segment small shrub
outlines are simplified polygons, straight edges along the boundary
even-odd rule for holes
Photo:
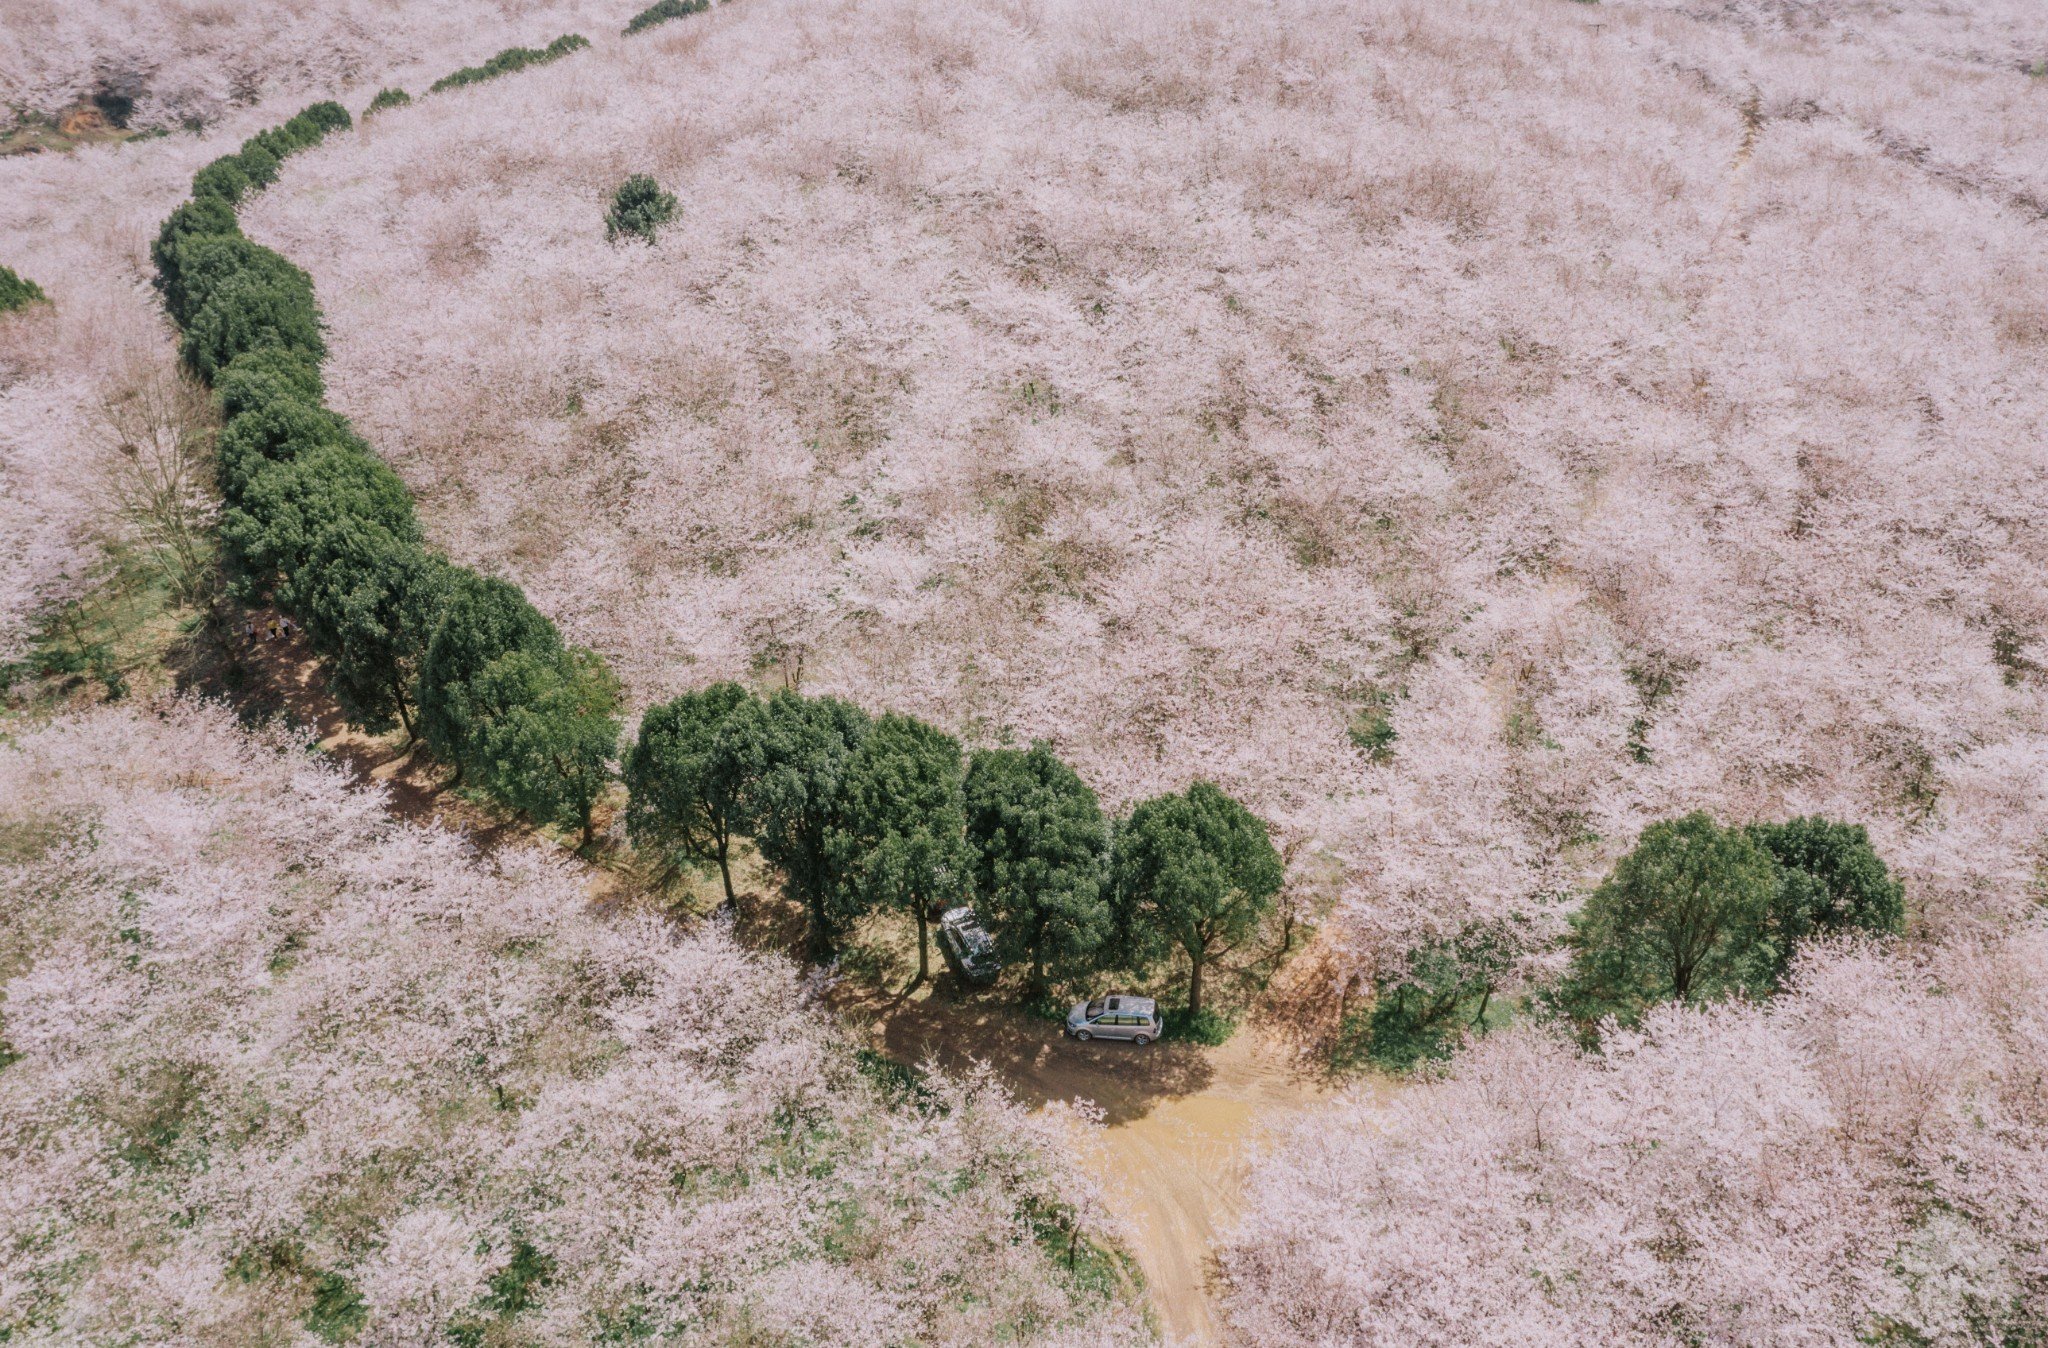
[[[709,0],[658,0],[658,2],[637,14],[624,29],[624,34],[631,35],[663,22],[703,12],[710,8]]]
[[[378,112],[407,105],[412,101],[409,94],[401,88],[385,88],[378,92],[363,113],[365,118]]]
[[[649,175],[639,174],[628,178],[616,191],[606,219],[607,242],[615,242],[621,234],[638,236],[651,245],[655,240],[656,229],[673,218],[677,203],[675,196],[662,190],[656,180]]]
[[[33,303],[46,302],[46,297],[40,286],[31,280],[27,280],[5,266],[0,266],[0,313],[11,311]]]
[[[1376,698],[1367,706],[1360,709],[1352,718],[1347,733],[1353,746],[1364,752],[1371,762],[1382,765],[1392,760],[1398,735],[1393,723],[1387,700],[1383,696]]]
[[[1235,1019],[1208,1006],[1191,1014],[1184,1008],[1162,1008],[1161,1042],[1181,1041],[1214,1047],[1226,1043],[1236,1029]]]

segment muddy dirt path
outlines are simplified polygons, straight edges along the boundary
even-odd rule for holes
[[[904,1000],[848,980],[834,994],[834,1003],[850,1025],[866,1031],[877,1048],[902,1062],[934,1061],[957,1070],[976,1060],[989,1061],[1018,1098],[1031,1105],[1081,1097],[1103,1108],[1107,1127],[1090,1160],[1128,1246],[1143,1272],[1161,1326],[1171,1342],[1208,1346],[1228,1343],[1209,1285],[1215,1242],[1236,1214],[1247,1165],[1256,1148],[1294,1115],[1323,1097],[1326,1087],[1294,1070],[1295,1056],[1266,1034],[1247,1028],[1217,1050],[1179,1043],[1149,1046],[1067,1042],[1056,1026],[972,995],[961,996],[943,979],[936,991]]]

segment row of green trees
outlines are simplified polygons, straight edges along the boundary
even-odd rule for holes
[[[673,864],[715,865],[731,900],[734,839],[747,835],[806,912],[814,957],[830,957],[854,919],[879,907],[911,915],[919,931],[919,981],[929,976],[929,920],[950,904],[973,901],[1007,962],[1029,968],[1029,993],[1042,998],[1052,978],[1103,969],[1149,970],[1178,950],[1189,960],[1189,1014],[1201,1014],[1204,973],[1215,959],[1255,932],[1282,885],[1282,866],[1264,823],[1208,782],[1143,802],[1120,820],[1106,817],[1093,791],[1044,744],[964,755],[958,740],[915,718],[891,713],[876,718],[841,700],[782,691],[762,700],[737,684],[721,682],[649,709],[625,762],[630,837]]]
[[[459,773],[514,808],[591,829],[593,808],[608,784],[619,730],[617,684],[594,654],[566,645],[553,625],[512,585],[451,564],[425,548],[409,489],[324,400],[322,323],[310,278],[286,259],[241,234],[235,209],[248,193],[274,180],[280,159],[351,123],[339,105],[323,102],[199,170],[191,199],[167,219],[151,251],[166,308],[183,332],[182,353],[192,371],[212,387],[224,421],[217,443],[216,472],[223,503],[219,529],[230,592],[247,603],[269,600],[299,619],[312,645],[326,660],[330,684],[349,719],[374,732],[402,724]]]
[[[704,12],[710,8],[710,0],[657,0],[657,2],[636,14],[623,30],[626,35],[633,35],[658,24]]]
[[[564,34],[542,48],[511,47],[501,51],[478,66],[463,68],[439,79],[430,85],[429,92],[438,92],[485,81],[535,65],[552,61],[589,46],[588,39],[578,34]]]
[[[247,193],[275,179],[278,159],[349,123],[342,108],[322,103],[199,172],[192,200],[168,218],[152,251],[166,307],[183,331],[185,360],[212,388],[224,420],[218,443],[222,551],[232,594],[248,603],[270,601],[299,619],[349,720],[375,733],[401,726],[471,785],[541,821],[577,827],[589,843],[597,807],[612,785],[621,731],[619,684],[595,653],[569,645],[515,585],[456,566],[424,547],[410,491],[324,399],[322,324],[309,277],[283,257],[241,235],[235,209]],[[1102,968],[1151,969],[1177,949],[1189,959],[1189,1011],[1199,1015],[1209,965],[1255,929],[1280,887],[1282,870],[1263,823],[1211,784],[1143,802],[1121,821],[1106,819],[1092,791],[1046,747],[982,752],[968,762],[955,739],[918,720],[786,691],[764,700],[722,683],[649,710],[624,764],[630,837],[672,861],[716,864],[730,898],[733,839],[748,836],[807,914],[814,953],[829,957],[859,914],[881,907],[905,911],[920,928],[920,979],[929,975],[929,919],[948,905],[974,898],[1009,960],[1029,967],[1034,994],[1055,976]]]
[[[1536,1012],[1566,1018],[1590,1039],[1606,1019],[1632,1026],[1651,1008],[1665,1002],[1768,996],[1781,988],[1803,943],[1819,938],[1857,933],[1881,936],[1899,933],[1904,923],[1904,890],[1872,847],[1865,827],[1813,817],[1729,828],[1699,812],[1651,825],[1574,916],[1567,942],[1570,960],[1563,978],[1532,999]],[[1530,948],[1532,924],[1522,915],[1469,925],[1451,938],[1421,945],[1377,978],[1363,1045],[1367,1057],[1382,1066],[1400,1068],[1447,1055],[1466,1032],[1482,1032],[1506,1012],[1493,995]]]

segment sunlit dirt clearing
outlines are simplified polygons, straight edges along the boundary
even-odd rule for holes
[[[1208,1285],[1214,1243],[1235,1215],[1247,1163],[1290,1117],[1323,1096],[1329,1088],[1299,1069],[1296,1054],[1261,1031],[1244,1029],[1219,1049],[1170,1042],[1141,1049],[1124,1043],[1071,1043],[1052,1025],[988,1001],[956,996],[949,978],[927,996],[901,997],[849,981],[836,988],[833,1001],[851,1027],[899,1062],[933,1061],[954,1071],[986,1060],[1020,1099],[1033,1104],[1080,1097],[1102,1107],[1107,1125],[1088,1158],[1121,1229],[1117,1234],[1139,1263],[1162,1328],[1173,1341],[1205,1345],[1227,1342]]]

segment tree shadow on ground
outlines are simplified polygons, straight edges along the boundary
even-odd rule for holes
[[[412,823],[435,823],[461,831],[485,856],[507,844],[532,838],[535,829],[517,816],[483,807],[448,789],[451,773],[399,733],[373,736],[351,726],[326,685],[319,660],[301,634],[268,636],[275,612],[256,608],[227,621],[217,615],[171,661],[178,691],[222,700],[248,725],[280,725],[303,736],[347,769],[354,780],[382,787],[391,814]],[[242,630],[244,617],[255,626],[253,637]]]
[[[964,988],[950,972],[942,972],[914,993],[844,978],[828,993],[828,1002],[851,1027],[866,1032],[874,1046],[894,1060],[915,1066],[930,1061],[951,1072],[963,1071],[985,1061],[1019,1101],[1033,1108],[1057,1100],[1087,1099],[1102,1109],[1111,1125],[1143,1116],[1162,1100],[1198,1093],[1207,1087],[1214,1073],[1206,1049],[1186,1043],[1136,1044],[1100,1041],[1081,1043],[1066,1039],[1059,1025],[1017,1009],[985,990]]]

